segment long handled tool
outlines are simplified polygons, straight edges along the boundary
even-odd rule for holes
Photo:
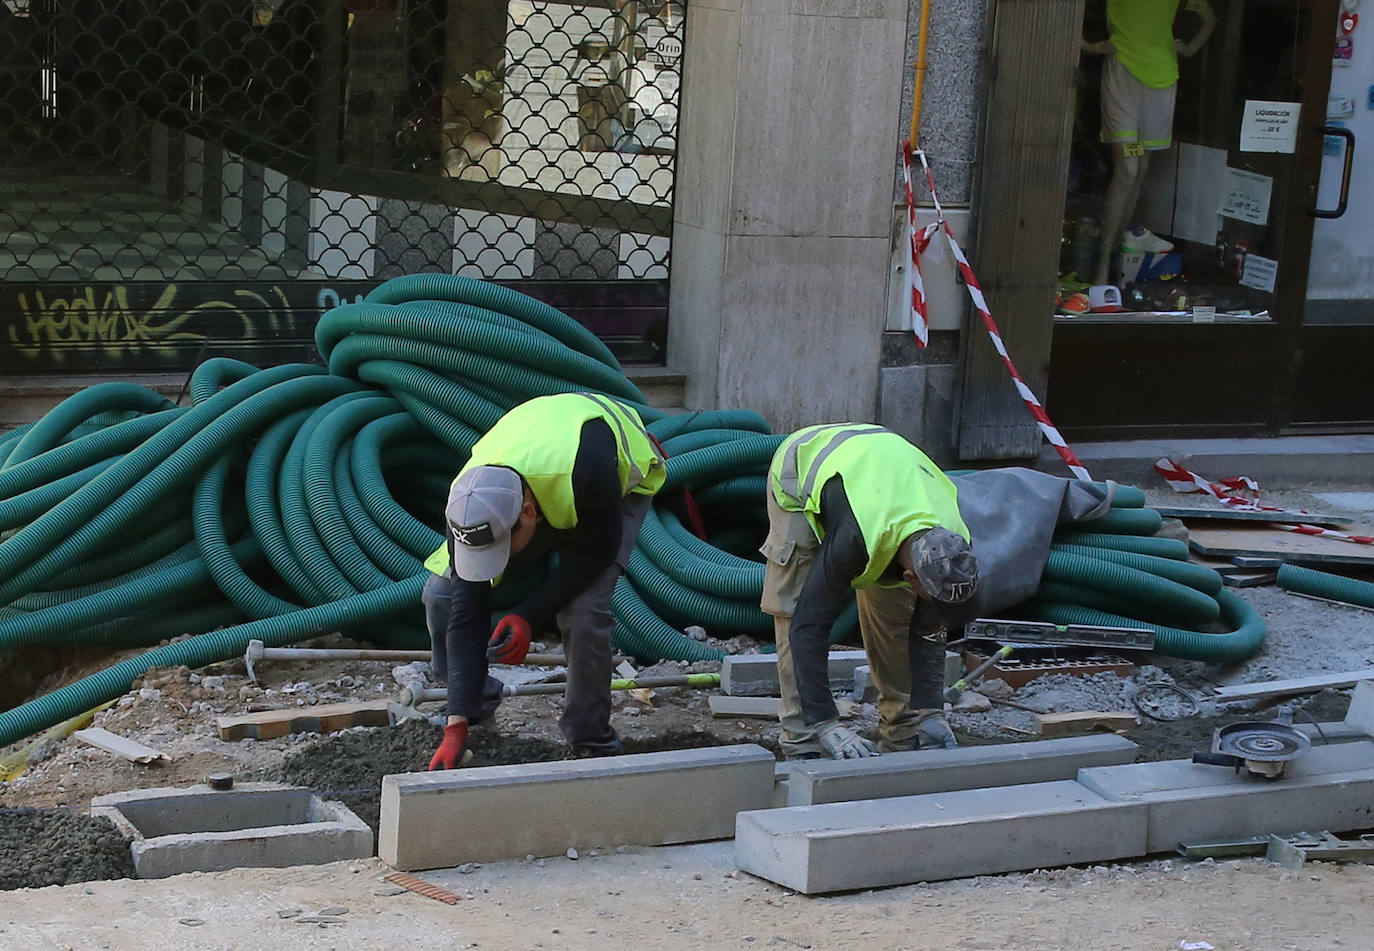
[[[1009,645],[1000,648],[990,657],[969,674],[944,690],[944,697],[947,702],[956,703],[959,699],[963,691],[968,689],[975,684],[999,661],[1009,656],[1013,651],[1013,647]]]
[[[617,691],[664,687],[680,687],[690,689],[712,689],[720,686],[720,675],[716,673],[702,673],[689,675],[614,679],[610,683],[610,690]],[[502,697],[563,694],[566,689],[566,682],[553,683],[507,684],[502,689]],[[404,688],[398,696],[398,702],[405,706],[413,707],[421,703],[447,700],[447,690],[443,688]]]
[[[245,653],[244,660],[250,680],[257,681],[255,665],[268,660],[292,661],[315,660],[357,660],[405,663],[431,660],[431,652],[427,650],[330,649],[310,648],[266,648],[261,640],[251,640]],[[524,658],[523,664],[533,666],[560,666],[566,664],[566,657],[558,654],[531,653]]]

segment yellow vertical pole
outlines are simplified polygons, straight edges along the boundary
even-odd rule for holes
[[[926,61],[927,41],[931,0],[923,0],[920,20],[917,57],[915,68],[912,114],[909,139],[913,148],[917,147],[924,81],[927,65]]]

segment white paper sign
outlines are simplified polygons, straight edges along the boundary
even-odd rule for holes
[[[1265,258],[1252,254],[1248,254],[1245,259],[1243,271],[1239,283],[1245,286],[1272,293],[1275,287],[1278,261],[1271,259]]]
[[[1248,171],[1227,167],[1223,176],[1220,205],[1217,210],[1220,215],[1255,224],[1266,225],[1272,191],[1272,178]]]
[[[1294,153],[1302,103],[1277,101],[1246,100],[1240,135],[1239,150],[1243,152]]]

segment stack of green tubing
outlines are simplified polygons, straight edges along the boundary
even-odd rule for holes
[[[327,366],[291,365],[261,370],[228,358],[208,360],[191,377],[189,407],[176,407],[150,390],[127,383],[104,383],[76,394],[36,423],[0,435],[0,652],[43,644],[151,649],[0,715],[0,745],[8,744],[123,694],[149,667],[208,664],[241,656],[252,638],[277,647],[340,629],[388,647],[428,647],[419,601],[424,559],[437,545],[447,485],[477,438],[509,408],[536,395],[576,391],[602,392],[634,404],[668,455],[667,481],[613,597],[616,647],[642,660],[717,660],[721,653],[681,633],[691,623],[722,635],[770,632],[771,620],[757,609],[764,569],[752,552],[764,532],[763,477],[779,437],[758,414],[741,410],[668,415],[648,405],[604,344],[573,320],[541,302],[500,286],[450,275],[418,275],[388,281],[359,303],[340,306],[321,317],[315,340]],[[1095,534],[1061,539],[1036,607],[1048,618],[1106,623],[1107,610],[1195,623],[1222,617],[1243,629],[1220,637],[1161,627],[1161,650],[1220,659],[1257,640],[1237,601],[1164,551],[1130,554],[1159,518],[1132,497],[1093,527]],[[699,539],[674,515],[674,489],[689,488],[716,534]],[[538,573],[510,580],[503,607],[538,582]],[[832,630],[832,643],[854,631],[857,613],[852,604]]]
[[[1244,600],[1225,588],[1219,573],[1188,562],[1188,544],[1175,539],[1155,536],[1163,524],[1158,512],[1144,507],[1144,493],[1125,485],[1116,494],[1112,508],[1104,517],[1057,532],[1040,586],[1029,608],[1032,615],[1053,622],[1122,626],[1147,626],[1156,632],[1156,650],[1172,656],[1221,663],[1237,662],[1254,654],[1262,645],[1268,631],[1261,617]],[[1227,632],[1200,633],[1193,628],[1212,628],[1226,626]]]

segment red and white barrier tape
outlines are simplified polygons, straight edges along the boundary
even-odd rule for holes
[[[918,228],[916,217],[916,208],[911,175],[911,143],[905,142],[903,148],[904,155],[903,174],[908,214],[908,233],[910,252],[910,261],[907,270],[907,288],[911,304],[911,328],[920,347],[924,348],[928,344],[929,334],[928,309],[919,262],[929,245],[939,226],[938,220],[943,217],[932,187],[932,195],[937,211],[937,221],[923,228]]]
[[[1223,480],[1218,483],[1209,481],[1168,457],[1157,460],[1154,467],[1175,491],[1183,493],[1204,493],[1220,503],[1246,511],[1270,512],[1301,516],[1312,514],[1300,509],[1289,509],[1261,504],[1258,500],[1259,486],[1254,480],[1244,476]],[[1357,535],[1309,524],[1297,524],[1274,522],[1274,527],[1290,532],[1312,536],[1322,536],[1358,544],[1374,544],[1374,536]],[[1253,496],[1248,498],[1237,493],[1248,492]]]
[[[1051,421],[1043,406],[1014,366],[971,267],[945,219],[936,192],[933,176],[924,151],[912,149],[909,141],[903,145],[905,191],[907,200],[912,259],[909,274],[908,285],[912,291],[913,331],[923,348],[929,339],[926,305],[919,269],[919,257],[928,247],[931,239],[937,230],[944,232],[959,267],[972,302],[979,313],[995,348],[1002,359],[1015,387],[1042,431],[1074,476],[1082,480],[1091,481],[1092,477]],[[925,174],[937,220],[917,233],[914,195],[911,184],[911,167],[913,154],[919,158]]]

